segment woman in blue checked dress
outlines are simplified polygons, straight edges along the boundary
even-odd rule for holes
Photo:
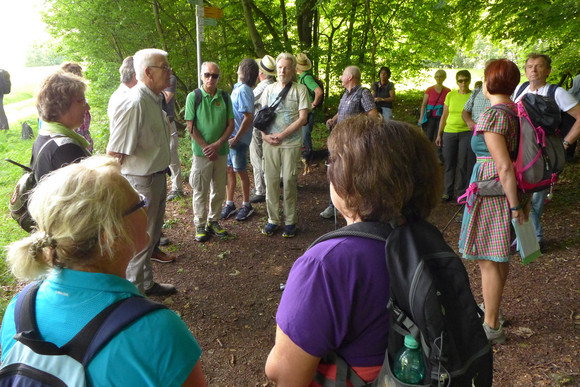
[[[472,148],[477,157],[477,162],[473,170],[471,182],[498,177],[506,196],[480,196],[472,195],[468,198],[467,209],[464,213],[459,244],[459,249],[465,259],[477,260],[481,271],[485,316],[483,325],[488,338],[492,344],[506,342],[506,337],[499,320],[499,311],[503,293],[509,270],[510,230],[510,222],[514,217],[521,223],[528,217],[529,207],[524,209],[524,202],[518,192],[516,180],[511,156],[517,147],[518,119],[502,109],[487,109],[479,118],[471,143]],[[483,93],[493,106],[503,106],[516,112],[516,107],[509,98],[520,81],[520,71],[514,63],[506,59],[497,59],[489,62],[485,67]]]

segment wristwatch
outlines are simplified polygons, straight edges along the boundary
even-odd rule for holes
[[[562,143],[564,147],[565,148],[567,149],[570,145],[571,144],[567,141],[565,140],[564,139]]]

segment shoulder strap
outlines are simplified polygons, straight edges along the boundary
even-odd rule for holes
[[[49,138],[42,146],[36,155],[35,160],[32,166],[31,167],[32,172],[35,173],[37,164],[38,164],[40,154],[51,141],[53,141],[53,138],[49,136]],[[56,137],[67,137],[65,136],[57,135]]]
[[[514,99],[515,101],[518,97],[523,91],[528,86],[530,82],[528,80],[521,85],[516,94]]]
[[[355,223],[323,235],[314,241],[309,247],[310,248],[319,243],[326,240],[340,237],[351,236],[355,236],[382,241],[386,241],[393,228],[391,224],[387,224],[379,222],[361,222],[359,223]]]
[[[227,92],[223,90],[222,91],[222,97],[226,105],[226,110],[230,109],[229,108],[229,102],[230,100]]]
[[[36,320],[35,301],[41,282],[36,282],[29,285],[21,292],[16,301],[14,314],[17,334],[15,338],[38,353],[52,355],[65,354],[79,361],[83,366],[87,366],[95,355],[117,334],[131,324],[145,315],[153,311],[166,308],[163,304],[159,304],[140,296],[133,296],[113,303],[103,310],[81,329],[70,341],[60,348],[52,343],[42,340],[39,334]]]
[[[194,90],[194,98],[195,96],[194,103],[194,116],[193,123],[194,127],[196,125],[197,115],[197,110],[201,102],[202,97],[202,93],[200,89],[199,88]]]
[[[277,97],[273,104],[269,107],[273,110],[275,110],[282,101],[283,100],[284,100],[289,91],[292,86],[293,82],[291,81],[286,85]]]
[[[555,94],[556,90],[558,87],[558,85],[550,84],[549,84],[547,96],[555,101]]]

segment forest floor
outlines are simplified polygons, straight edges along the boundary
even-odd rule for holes
[[[179,291],[176,295],[159,300],[180,314],[203,348],[203,366],[209,386],[272,386],[264,373],[264,363],[274,343],[276,310],[282,293],[281,286],[285,282],[291,266],[317,237],[335,228],[335,221],[322,219],[319,214],[328,205],[329,195],[322,152],[313,162],[310,175],[299,175],[299,212],[298,232],[295,238],[283,238],[280,232],[268,238],[259,232],[267,221],[265,203],[256,204],[253,216],[245,222],[230,220],[221,222],[231,235],[226,241],[215,238],[204,244],[194,242],[195,229],[192,223],[191,188],[186,185],[186,197],[167,204],[165,234],[173,242],[166,250],[179,258],[172,264],[154,264],[156,281],[174,283]],[[543,219],[547,245],[545,253],[534,263],[524,267],[518,255],[512,256],[509,276],[501,309],[509,322],[505,329],[509,339],[505,345],[494,346],[494,386],[580,386],[580,236],[580,209],[577,198],[580,193],[580,162],[568,167],[556,189],[554,199],[547,205]],[[460,225],[455,219],[459,208],[455,203],[442,203],[433,213],[429,220],[441,230],[451,221],[443,236],[456,250]],[[476,301],[482,302],[479,268],[476,263],[464,261]],[[345,224],[343,219],[338,219],[338,228]],[[241,198],[236,196],[236,204],[240,206]]]

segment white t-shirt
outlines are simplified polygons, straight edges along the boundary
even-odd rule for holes
[[[580,100],[580,74],[573,79],[573,84],[572,88],[569,89],[568,92],[573,95],[576,99]]]
[[[566,112],[571,109],[578,104],[578,100],[565,90],[561,87],[557,87],[554,94],[554,98],[557,104],[561,111]],[[528,84],[521,94],[517,98],[513,99],[517,95],[519,90],[523,84],[518,86],[515,91],[512,98],[514,102],[518,102],[522,98],[524,94],[529,93],[534,93],[538,94],[542,96],[547,96],[548,94],[550,84],[548,83],[535,91],[531,91]]]

